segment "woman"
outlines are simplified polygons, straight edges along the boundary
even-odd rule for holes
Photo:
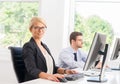
[[[23,56],[25,64],[27,71],[25,79],[25,81],[34,79],[39,78],[47,79],[50,80],[54,81],[59,82],[58,78],[62,78],[65,77],[61,74],[69,74],[76,73],[75,71],[71,70],[67,70],[63,68],[58,68],[60,67],[55,66],[55,63],[53,58],[51,54],[49,49],[48,49],[47,45],[44,44],[41,39],[42,39],[43,36],[45,32],[46,27],[47,28],[45,23],[44,20],[38,17],[33,17],[31,20],[29,29],[32,35],[32,36],[29,42],[25,43],[23,47]],[[57,74],[58,73],[60,74]]]

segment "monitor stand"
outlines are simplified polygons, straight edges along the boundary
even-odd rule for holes
[[[91,77],[88,79],[86,80],[89,82],[107,82],[107,80],[104,76],[106,65],[108,61],[109,56],[108,58],[109,54],[108,56],[109,50],[110,49],[108,43],[107,45],[106,43],[104,52],[101,53],[101,55],[103,55],[102,65],[100,73],[100,75],[96,77]]]
[[[92,77],[86,80],[89,82],[107,82],[107,78],[100,79],[99,75],[98,77]]]
[[[118,68],[111,68],[111,70],[120,71],[120,63]]]

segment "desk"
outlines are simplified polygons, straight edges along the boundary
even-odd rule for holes
[[[28,81],[20,84],[100,84],[102,83],[91,82],[87,82],[87,78],[90,78],[86,76],[85,77],[75,81],[68,81],[67,83],[55,82],[43,79],[38,78],[40,79],[34,79],[36,80]],[[107,82],[101,84],[114,84],[112,83],[116,84],[120,84],[120,71],[113,71],[109,72],[106,72],[105,75],[108,80]]]

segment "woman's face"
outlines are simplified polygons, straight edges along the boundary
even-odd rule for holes
[[[39,23],[34,24],[32,28],[30,30],[32,34],[33,37],[37,39],[41,39],[45,32],[45,28],[46,30],[45,25],[42,25],[44,24],[37,22]]]

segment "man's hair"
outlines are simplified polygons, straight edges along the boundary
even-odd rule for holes
[[[81,36],[84,35],[80,32],[75,32],[77,31],[73,32],[70,34],[70,40],[69,38],[70,42],[71,45],[71,41],[73,40],[77,40],[76,39],[77,36]]]

